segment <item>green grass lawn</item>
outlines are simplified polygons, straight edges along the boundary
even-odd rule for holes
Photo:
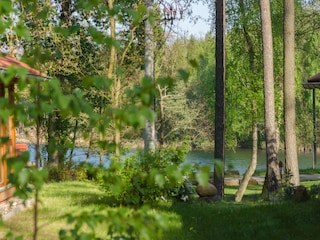
[[[267,202],[260,199],[261,185],[249,186],[242,203],[237,203],[233,201],[237,187],[226,187],[224,200],[220,202],[209,203],[202,203],[195,199],[190,202],[175,202],[169,201],[153,207],[155,213],[161,213],[169,217],[169,228],[164,231],[161,239],[183,240],[234,239],[305,239],[317,239],[320,235],[320,230],[318,226],[320,218],[320,201],[310,200],[300,203],[292,201],[283,201]],[[101,208],[108,208],[113,203],[95,184],[82,182],[64,182],[60,183],[47,183],[41,193],[39,217],[40,224],[39,239],[58,239],[58,233],[61,228],[65,229],[69,227],[66,222],[65,214],[70,213],[74,214],[84,211],[92,212]],[[32,210],[28,210],[18,214],[6,221],[0,229],[3,239],[6,232],[11,231],[17,236],[23,235],[25,239],[32,239],[33,217]],[[108,239],[103,225],[96,229],[101,239]],[[302,182],[307,187],[320,183],[319,181]]]

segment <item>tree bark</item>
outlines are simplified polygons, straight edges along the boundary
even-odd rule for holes
[[[159,109],[160,119],[159,136],[159,140],[160,148],[163,147],[165,140],[165,132],[164,134],[165,129],[164,127],[165,121],[164,104],[164,97],[165,89],[161,89],[161,87],[162,86],[158,85],[159,99]]]
[[[218,191],[218,197],[222,199],[224,195],[224,172],[225,158],[224,154],[225,140],[225,0],[217,0],[216,3],[216,82],[215,91],[216,95],[215,106],[215,126],[214,167],[214,184]]]
[[[154,1],[152,0],[146,0],[147,14],[147,18],[145,22],[145,78],[150,80],[150,81],[154,82],[154,39],[153,28],[152,23],[149,17],[153,11]],[[147,120],[145,124],[144,133],[144,150],[147,151],[155,151],[156,145],[155,122],[156,121],[151,120]],[[152,109],[150,110],[154,110],[154,106],[150,108]]]
[[[272,29],[271,21],[270,4],[270,0],[260,0],[260,6],[262,26],[263,57],[264,90],[264,103],[265,125],[266,148],[267,168],[263,190],[263,193],[268,193],[268,197],[271,198],[270,193],[276,193],[280,186],[281,178],[279,168],[276,127],[275,118],[274,82],[273,54]]]
[[[252,103],[252,150],[251,161],[249,166],[245,173],[235,197],[235,201],[240,203],[242,199],[245,191],[250,180],[252,176],[256,169],[257,162],[258,148],[258,136],[257,117],[257,113],[256,102],[253,98]],[[248,46],[248,53],[250,66],[250,70],[252,73],[254,77],[255,75],[255,54],[253,44],[249,34],[248,33],[246,29],[247,25],[247,21],[243,21],[242,25],[245,39]],[[240,11],[243,18],[244,18],[246,14],[245,9],[244,2],[245,1],[241,0],[239,2]],[[255,79],[251,80],[255,81]],[[254,91],[254,89],[251,90]]]
[[[253,117],[252,132],[252,145],[253,143],[252,150],[251,161],[249,166],[246,172],[245,173],[243,178],[240,184],[238,191],[236,192],[235,201],[237,202],[241,202],[242,199],[245,191],[250,180],[252,176],[256,169],[257,162],[258,144],[258,130],[257,123],[255,117]],[[252,113],[256,115],[255,102],[253,105],[254,113]]]
[[[120,104],[120,94],[121,84],[120,79],[115,76],[114,71],[116,63],[116,49],[114,45],[112,45],[110,49],[109,63],[108,72],[108,78],[113,80],[112,93],[112,102],[113,106],[115,109],[119,108]],[[120,158],[120,140],[121,142],[120,133],[120,127],[119,129],[120,124],[118,118],[117,120],[115,116],[113,116],[113,141],[115,145],[115,154],[116,158]],[[110,16],[110,35],[111,39],[116,40],[116,23],[115,18],[114,16]],[[113,7],[114,0],[108,0],[108,6],[111,11]]]
[[[294,7],[294,0],[284,0],[284,67],[284,123],[285,131],[285,153],[286,171],[289,177],[289,182],[291,185],[298,186],[300,185],[299,169],[298,164],[297,150],[296,139],[296,128],[295,95],[295,46],[294,48],[295,41],[294,18],[295,20]]]

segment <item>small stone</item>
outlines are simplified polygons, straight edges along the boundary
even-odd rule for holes
[[[258,185],[258,181],[256,179],[252,178],[250,179],[248,184],[251,185]]]

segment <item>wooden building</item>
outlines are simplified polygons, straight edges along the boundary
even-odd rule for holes
[[[310,89],[312,90],[313,98],[313,138],[314,136],[313,143],[313,169],[316,169],[317,167],[317,133],[316,114],[316,89],[319,89],[320,87],[320,73],[319,73],[315,75],[306,80],[308,81],[302,84],[305,89]]]
[[[14,125],[13,116],[10,116],[7,121],[0,120],[0,139],[10,139],[7,141],[0,141],[0,202],[4,201],[11,197],[14,193],[14,189],[8,181],[8,170],[6,161],[6,157],[12,157],[16,156],[19,152],[27,150],[26,144],[17,144],[16,135],[16,126]],[[11,68],[22,68],[27,70],[27,78],[23,80],[26,81],[32,77],[37,77],[46,78],[46,75],[37,70],[33,69],[28,65],[10,56],[0,56],[0,98],[8,98],[10,104],[14,104],[14,98],[15,84],[19,81],[23,81],[17,76],[13,76],[8,82],[7,78],[4,82],[4,76],[9,73]]]

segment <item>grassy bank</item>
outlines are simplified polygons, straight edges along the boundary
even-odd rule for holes
[[[319,168],[315,169],[309,168],[305,168],[307,169],[299,169],[299,173],[302,174],[320,174],[320,170]],[[254,176],[265,176],[266,172],[265,170],[256,170],[254,174]]]
[[[289,201],[266,202],[261,200],[260,195],[261,189],[260,185],[249,186],[242,203],[235,203],[233,199],[238,187],[226,187],[224,201],[215,203],[201,203],[196,199],[191,202],[168,202],[156,206],[155,210],[170,217],[170,228],[165,230],[161,239],[184,240],[191,239],[203,240],[212,239],[314,239],[320,236],[320,230],[317,226],[320,218],[320,201],[310,200],[300,203]],[[41,193],[41,200],[39,216],[40,226],[39,239],[58,239],[58,233],[61,228],[68,228],[65,215],[69,213],[75,214],[83,211],[94,212],[102,207],[107,208],[113,203],[97,186],[90,183],[79,182],[47,183]],[[32,239],[33,217],[32,210],[27,210],[16,215],[5,222],[1,229],[1,240],[7,231],[12,231],[16,236],[23,235],[25,239]],[[96,229],[102,239],[107,239],[103,225]],[[320,182],[302,182],[307,187]]]

